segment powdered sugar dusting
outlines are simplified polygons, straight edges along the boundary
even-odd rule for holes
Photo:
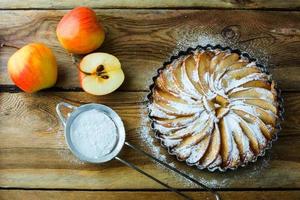
[[[152,101],[149,107],[153,121],[153,127],[160,132],[158,137],[162,140],[163,146],[167,147],[172,155],[176,155],[179,160],[185,160],[188,165],[195,165],[201,167],[203,160],[210,159],[206,167],[212,170],[216,168],[221,170],[232,169],[245,164],[244,158],[239,155],[246,155],[249,150],[242,149],[243,143],[242,137],[234,134],[234,130],[231,129],[230,120],[225,120],[228,113],[238,109],[237,115],[242,115],[245,113],[251,114],[255,118],[262,118],[262,113],[269,113],[268,107],[259,105],[255,105],[263,101],[258,92],[253,98],[254,102],[247,102],[242,97],[247,97],[252,94],[250,89],[262,86],[253,84],[258,82],[262,85],[267,83],[267,75],[259,70],[256,66],[247,67],[251,59],[243,59],[243,55],[216,47],[213,47],[205,49],[199,48],[172,61],[167,68],[163,69],[157,78],[163,84],[156,84],[152,91]],[[203,135],[207,122],[216,122],[218,126],[227,127],[221,130],[221,136],[215,136],[216,140],[226,141],[227,147],[222,150],[218,153],[213,153],[210,158],[209,149],[222,148],[221,142],[213,145],[206,140]],[[259,144],[255,144],[254,140],[250,140],[254,152],[262,152],[268,140],[261,134],[259,124],[248,125],[252,136],[256,137]],[[246,87],[249,91],[239,96],[241,100],[232,101],[231,96],[227,93],[239,87]],[[215,124],[211,129],[207,130],[207,137],[214,136]],[[190,97],[200,105],[194,104],[184,100],[184,97]],[[188,74],[193,74],[197,74],[199,81],[195,82]],[[218,165],[214,162],[218,156],[222,156]],[[193,120],[191,116],[195,116],[202,113],[198,119]],[[249,161],[254,161],[257,156],[249,157]],[[197,153],[195,149],[201,149],[203,153]],[[271,98],[271,104],[274,104],[274,98]],[[164,112],[167,118],[161,117]],[[272,115],[272,121],[277,116]],[[170,120],[171,116],[178,116]],[[154,113],[158,110],[160,110],[159,114]],[[273,97],[273,95],[269,90],[269,94]],[[157,109],[152,110],[154,105]],[[266,121],[264,125],[269,124]],[[246,124],[250,123],[245,121]]]
[[[117,140],[117,129],[113,121],[105,114],[95,109],[82,112],[75,118],[70,127],[70,137],[72,143],[79,153],[90,159],[98,159],[110,153],[113,149]]]
[[[264,45],[266,46],[268,44],[263,44],[259,42],[255,42],[257,43],[254,49],[251,45],[256,41],[249,40],[249,42],[242,42],[242,43],[237,39],[239,38],[231,39],[225,38],[221,34],[205,32],[202,30],[195,33],[186,32],[188,33],[184,34],[183,33],[182,39],[177,41],[176,46],[174,49],[166,59],[169,59],[172,55],[176,55],[181,51],[187,51],[185,50],[191,47],[193,48],[199,45],[203,46],[210,45],[214,46],[215,45],[221,45],[225,47],[229,46],[234,49],[235,48],[248,53],[249,54],[253,57],[258,58],[259,63],[264,64],[262,65],[267,66],[270,57],[267,51],[265,50]],[[257,46],[260,45],[262,46]]]
[[[202,35],[196,34],[189,34],[187,35],[189,36],[183,37],[184,39],[177,41],[176,46],[171,55],[177,55],[180,51],[184,51],[189,48],[191,47],[193,48],[199,45],[204,46],[208,45],[208,44],[212,45],[216,45],[221,44],[224,42],[222,38],[218,35],[212,35],[205,33],[200,34]]]

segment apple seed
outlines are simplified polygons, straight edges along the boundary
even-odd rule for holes
[[[101,77],[101,78],[106,79],[110,78],[108,77],[110,76],[104,75],[102,76]]]

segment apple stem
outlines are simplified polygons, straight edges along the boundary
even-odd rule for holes
[[[72,63],[76,65],[78,65],[79,59],[74,56],[75,55],[71,53],[69,54],[72,60]]]
[[[82,73],[86,75],[92,75],[92,73],[88,73],[83,71],[78,68],[78,70]]]
[[[7,47],[11,48],[20,49],[20,48],[13,45],[5,44],[6,43],[1,43],[0,46],[0,48]]]
[[[78,63],[79,61],[79,59],[74,56],[75,55],[71,53],[69,54],[72,60],[72,62],[80,72],[86,75],[93,75],[90,73],[88,73],[81,70]]]

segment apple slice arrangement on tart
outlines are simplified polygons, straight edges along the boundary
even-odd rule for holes
[[[106,53],[95,53],[89,54],[99,48],[102,44],[105,38],[105,32],[103,26],[97,19],[96,13],[92,9],[85,7],[77,7],[63,16],[58,25],[56,31],[57,37],[60,43],[69,53],[76,54],[88,54],[82,60],[78,67],[81,88],[88,93],[95,95],[103,95],[111,93],[121,86],[124,80],[124,74],[122,70],[120,61],[113,55]],[[50,48],[48,48],[45,44],[37,43],[33,43],[25,46],[14,53],[10,58],[8,62],[8,72],[13,82],[21,89],[26,92],[31,93],[54,86],[57,79],[57,68],[56,59]]]
[[[169,153],[176,156],[178,160],[185,161],[189,165],[195,165],[200,169],[217,170],[224,171],[228,169],[234,169],[240,166],[244,166],[248,163],[256,161],[257,157],[265,154],[265,150],[271,146],[271,142],[276,139],[276,135],[280,128],[282,113],[281,99],[273,81],[264,68],[246,54],[227,48],[209,46],[205,47],[199,46],[195,49],[190,49],[174,57],[159,70],[151,88],[151,92],[148,96],[149,100],[149,116],[152,121],[152,128],[156,131],[156,135],[164,147],[168,148]]]

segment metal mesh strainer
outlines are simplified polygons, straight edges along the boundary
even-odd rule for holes
[[[214,191],[198,181],[188,175],[184,173],[164,162],[154,157],[146,152],[135,146],[125,141],[126,136],[124,127],[123,123],[121,119],[115,111],[105,105],[92,103],[93,104],[86,104],[79,107],[74,106],[64,102],[62,102],[56,105],[56,111],[64,127],[65,138],[68,146],[71,151],[76,157],[85,162],[94,163],[104,163],[109,161],[115,159],[137,171],[151,179],[162,185],[171,191],[176,193],[181,196],[185,199],[191,199],[190,197],[176,189],[161,181],[156,178],[148,173],[144,171],[135,165],[119,157],[118,156],[124,144],[134,150],[163,165],[169,169],[191,181],[210,192],[213,194],[215,199],[219,200],[220,198],[218,194]],[[73,144],[70,135],[71,133],[70,128],[76,117],[82,113],[91,109],[95,109],[103,113],[109,117],[114,123],[117,129],[117,142],[109,153],[105,155],[101,156],[97,158],[91,158],[86,156],[79,152]],[[73,111],[69,112],[67,118],[64,117],[61,111],[61,107],[65,107]]]

